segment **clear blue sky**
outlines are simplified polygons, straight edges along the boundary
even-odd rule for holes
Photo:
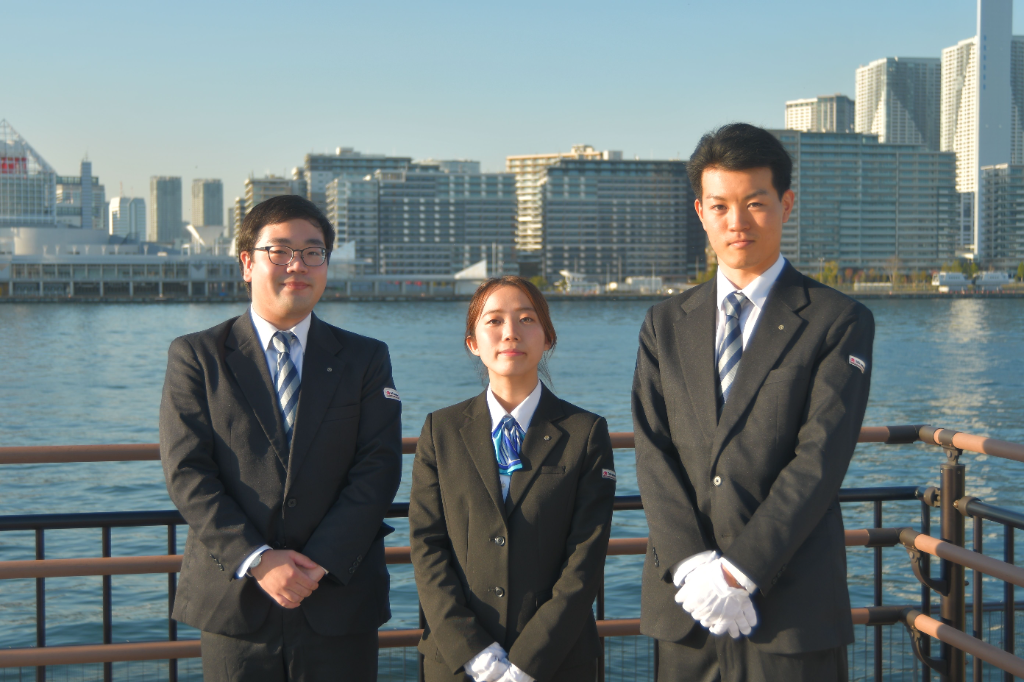
[[[347,145],[366,152],[480,160],[485,170],[503,170],[505,155],[559,151],[581,142],[646,158],[686,157],[703,131],[734,119],[781,128],[785,100],[838,92],[854,97],[854,69],[879,57],[939,57],[941,49],[975,34],[976,6],[974,0],[737,1],[587,2],[255,2],[8,3],[4,10],[3,82],[0,86],[0,113],[61,173],[74,174],[87,152],[110,197],[118,194],[118,183],[148,200],[149,175],[182,175],[186,198],[192,177],[222,178],[226,202],[240,193],[247,174],[286,173],[308,153]],[[1024,0],[1015,0],[1014,33],[1024,33]]]

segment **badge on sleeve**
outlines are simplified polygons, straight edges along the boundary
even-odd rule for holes
[[[602,478],[608,479],[613,481],[617,480],[616,471],[609,469],[602,469]]]
[[[853,355],[849,355],[849,362],[851,366],[855,367],[861,371],[861,373],[864,373],[866,369],[866,362],[863,360]]]
[[[384,388],[383,394],[385,398],[395,400],[401,402],[399,394],[396,389],[390,388]]]

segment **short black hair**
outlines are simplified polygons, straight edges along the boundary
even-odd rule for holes
[[[705,134],[698,143],[687,165],[687,172],[697,199],[702,200],[702,176],[706,168],[713,167],[734,171],[768,167],[772,174],[772,183],[780,198],[791,187],[792,175],[792,159],[778,138],[765,129],[745,123],[731,123]]]
[[[239,263],[244,273],[244,266],[241,261],[241,253],[247,252],[253,257],[253,251],[264,227],[297,219],[303,219],[320,228],[324,237],[324,243],[328,259],[333,249],[335,238],[335,230],[330,221],[314,203],[299,195],[281,195],[262,202],[254,207],[244,218],[235,239],[236,249],[239,259]]]

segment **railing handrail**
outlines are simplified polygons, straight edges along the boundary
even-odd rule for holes
[[[171,573],[180,572],[182,554],[122,557],[95,557],[83,558],[0,561],[0,580],[13,579]],[[866,528],[845,531],[845,546],[850,547],[883,547],[894,546],[900,543],[900,528]],[[642,555],[647,553],[648,537],[610,538],[607,552],[607,556]],[[411,552],[409,546],[385,547],[385,562],[390,565],[411,563]]]
[[[949,440],[952,446],[961,450],[1024,462],[1024,445],[927,425],[898,425],[877,427],[862,427],[858,442],[867,443],[906,444],[920,441],[928,444],[943,445],[942,439]],[[159,444],[113,444],[108,445],[27,446],[0,447],[0,464],[24,464],[141,461],[159,461]],[[634,433],[630,432],[612,432],[611,437],[613,449],[631,449],[635,447]],[[402,439],[402,454],[414,454],[418,438],[408,437]]]
[[[0,515],[0,531],[54,530],[182,525],[186,523],[178,509],[166,510],[103,512],[80,512],[48,514]],[[905,501],[919,499],[930,489],[916,486],[893,486],[889,487],[840,489],[839,499],[841,503],[887,501]],[[615,496],[613,511],[631,511],[644,509],[640,495]],[[392,504],[385,518],[404,518],[408,516],[409,502],[397,502]]]
[[[1024,588],[1024,569],[1013,565],[916,531],[911,528],[904,528],[900,533],[900,542],[908,548],[913,548],[942,559],[1019,586]]]

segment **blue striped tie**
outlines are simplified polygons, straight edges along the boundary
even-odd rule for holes
[[[524,432],[515,419],[507,414],[501,421],[494,433],[492,434],[496,441],[496,455],[500,475],[510,475],[515,471],[522,468],[520,456]]]
[[[726,296],[724,300],[724,309],[726,316],[725,326],[718,361],[718,369],[722,402],[726,402],[732,384],[736,376],[742,355],[743,347],[742,331],[740,327],[740,315],[743,305],[749,301],[742,292],[737,290]]]
[[[287,440],[290,446],[299,401],[300,379],[297,369],[292,361],[290,354],[290,342],[297,337],[290,332],[276,332],[272,338],[272,343],[278,354],[277,373],[275,386],[282,413]]]

